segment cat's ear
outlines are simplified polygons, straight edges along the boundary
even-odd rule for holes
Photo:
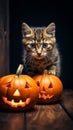
[[[22,35],[23,39],[25,37],[30,37],[33,33],[31,27],[29,27],[26,23],[22,23]]]
[[[45,28],[44,33],[46,36],[55,37],[55,27],[56,29],[55,23],[51,23]]]

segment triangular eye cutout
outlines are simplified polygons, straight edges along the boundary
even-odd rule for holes
[[[40,86],[40,82],[38,81],[37,80],[37,85]]]
[[[25,88],[31,88],[30,84],[26,82]]]
[[[18,89],[16,89],[16,90],[13,94],[13,96],[20,96],[20,93]]]
[[[51,84],[47,87],[49,88],[53,88],[52,83],[49,83]]]

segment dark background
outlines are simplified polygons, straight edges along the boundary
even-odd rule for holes
[[[62,63],[61,65],[62,67],[61,77],[60,77],[63,82],[64,86],[64,88],[73,88],[73,8],[72,10],[73,5],[71,1],[71,4],[70,1],[65,3],[64,3],[61,1],[39,1],[33,1],[17,0],[14,0],[10,1],[10,73],[15,73],[16,69],[18,65],[18,64],[22,63],[22,51],[21,34],[21,26],[22,22],[25,22],[31,26],[46,26],[51,22],[55,22],[56,26],[56,37],[58,44],[61,55]]]

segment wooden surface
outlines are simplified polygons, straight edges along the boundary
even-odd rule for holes
[[[0,0],[0,77],[5,75],[8,74],[9,74],[9,0]]]
[[[53,104],[45,105],[36,105],[34,110],[33,111],[25,112],[6,112],[0,111],[0,130],[72,130],[73,128],[73,90],[64,90],[61,101],[58,102]]]

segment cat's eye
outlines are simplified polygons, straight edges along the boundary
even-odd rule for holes
[[[31,43],[30,45],[33,49],[34,47],[35,49],[36,45],[35,43]]]
[[[43,43],[43,48],[46,48],[48,44],[47,43]]]

